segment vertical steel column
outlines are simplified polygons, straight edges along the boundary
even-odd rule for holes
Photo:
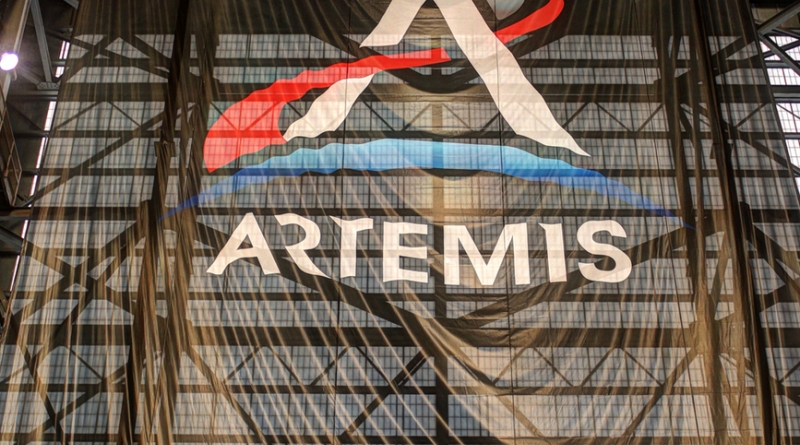
[[[53,81],[53,71],[47,41],[47,37],[42,15],[42,11],[38,0],[30,0],[30,9],[34,24],[36,36],[42,64],[46,84],[50,87],[52,87]]]
[[[715,319],[719,296],[709,292],[708,282],[706,237],[715,232],[706,219],[703,172],[705,168],[703,158],[702,130],[699,122],[689,122],[681,108],[682,102],[679,92],[681,88],[693,93],[687,96],[692,100],[701,101],[701,93],[697,87],[699,74],[693,71],[690,76],[683,76],[680,80],[675,77],[679,50],[685,32],[674,24],[682,22],[683,9],[673,6],[674,2],[660,1],[659,5],[664,24],[658,26],[659,32],[656,39],[661,75],[661,90],[671,133],[670,138],[682,216],[685,222],[696,229],[686,239],[688,267],[687,274],[691,281],[698,318],[693,330],[695,335],[686,341],[703,359],[706,389],[705,393],[708,397],[715,445],[723,445],[728,443],[729,438],[723,394],[722,379],[716,377],[724,374],[721,358],[721,342],[718,324]],[[686,148],[683,143],[683,127],[688,132],[693,146],[693,173],[689,170]],[[699,103],[689,103],[697,117]],[[696,202],[692,199],[692,182],[695,190]]]
[[[438,176],[432,176],[432,200],[434,251],[438,254],[430,268],[432,277],[434,281],[434,312],[436,318],[447,319],[447,293],[444,281],[444,234],[443,229],[445,222],[443,212],[445,207],[444,196],[445,179]],[[450,419],[449,412],[449,398],[451,391],[448,375],[448,364],[450,360],[444,348],[437,348],[433,361],[435,376],[435,402],[436,414],[434,442],[438,445],[448,444]],[[439,104],[432,104],[432,112],[433,128],[440,129],[442,125],[443,115],[443,106]],[[436,139],[442,141],[441,137]]]
[[[117,444],[134,444],[137,418],[140,410],[139,403],[140,384],[144,383],[144,405],[139,443],[164,443],[164,438],[171,438],[170,431],[159,424],[159,435],[153,436],[153,421],[158,406],[172,414],[171,398],[163,399],[162,385],[170,385],[160,376],[175,373],[171,381],[177,381],[177,370],[169,368],[167,351],[158,376],[155,367],[156,354],[162,343],[156,312],[156,303],[159,265],[163,271],[162,276],[168,295],[170,287],[169,258],[166,250],[161,219],[164,211],[171,159],[174,154],[174,134],[178,111],[180,82],[184,68],[184,58],[188,56],[187,33],[190,0],[179,0],[177,21],[165,103],[165,117],[161,129],[161,139],[155,146],[157,162],[151,199],[140,206],[140,219],[136,222],[142,226],[142,234],[146,241],[133,324],[130,330],[128,342],[130,346],[129,356],[126,366],[126,377]],[[176,335],[168,329],[167,336]]]
[[[697,48],[703,75],[702,80],[708,102],[709,125],[713,140],[712,151],[717,163],[719,180],[722,194],[725,201],[725,221],[721,223],[724,227],[730,250],[733,273],[734,292],[742,301],[741,306],[744,312],[745,334],[750,341],[748,345],[751,353],[752,367],[754,373],[764,440],[765,445],[777,444],[779,436],[770,383],[770,376],[766,353],[767,346],[760,326],[758,313],[763,309],[756,298],[751,272],[747,247],[742,204],[739,200],[736,179],[736,172],[733,157],[733,149],[723,129],[720,101],[711,50],[709,44],[710,11],[702,0],[693,0],[694,12],[694,21],[697,37]]]

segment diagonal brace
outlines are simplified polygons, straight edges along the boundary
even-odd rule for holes
[[[30,9],[33,20],[44,73],[45,82],[49,83],[53,83],[53,71],[49,53],[45,28],[42,15],[42,11],[38,0],[31,0],[30,5]]]
[[[774,30],[781,25],[787,20],[800,13],[800,0],[797,1],[765,22],[758,27],[758,33],[764,35]]]

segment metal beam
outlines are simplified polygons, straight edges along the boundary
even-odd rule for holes
[[[33,19],[36,35],[46,83],[51,84],[53,83],[53,72],[48,47],[46,34],[39,0],[30,0],[30,11]]]
[[[789,37],[796,39],[800,39],[800,34],[794,31],[783,29],[775,29],[769,33],[772,34],[770,35]]]
[[[800,102],[800,90],[795,86],[774,86],[772,87],[774,99],[778,102],[786,102],[795,103]]]
[[[58,96],[58,90],[26,90],[22,91],[14,91],[9,94],[8,98],[11,99],[38,100],[44,100],[48,101],[52,100],[56,100]],[[15,90],[17,89],[15,86]]]
[[[21,221],[25,220],[30,219],[32,209],[28,208],[20,209],[0,211],[0,221]]]
[[[10,245],[16,249],[21,251],[23,240],[20,236],[16,234],[4,227],[0,225],[0,242],[2,242]]]
[[[765,309],[756,293],[746,241],[746,233],[749,228],[745,226],[746,216],[751,214],[750,208],[740,201],[741,194],[736,181],[737,165],[734,161],[734,147],[730,140],[730,125],[724,121],[723,101],[730,102],[715,80],[714,73],[718,65],[714,61],[708,39],[718,31],[712,28],[715,18],[700,0],[694,0],[698,60],[702,69],[703,85],[709,104],[706,116],[712,135],[712,154],[719,171],[719,187],[725,201],[726,219],[712,233],[723,229],[727,243],[721,248],[729,250],[733,282],[733,293],[741,299],[735,303],[745,325],[743,343],[749,346],[758,402],[758,410],[762,426],[764,445],[778,443],[778,422],[769,377],[769,365],[765,350],[772,345],[759,327],[759,314]],[[759,32],[763,35],[783,23],[787,18],[800,12],[800,0],[760,26]],[[775,44],[773,50],[782,51]],[[702,197],[698,196],[698,202],[703,203]],[[740,338],[731,338],[734,342]],[[716,433],[717,438],[723,437]]]
[[[800,36],[798,36],[798,40],[789,44],[779,47],[785,51],[788,51],[795,48],[800,47]],[[763,54],[764,60],[774,55],[771,51]],[[765,60],[765,62],[767,65],[767,67],[773,67],[772,65],[776,63],[771,61]]]
[[[800,0],[797,1],[765,22],[758,27],[758,32],[761,34],[766,34],[774,30],[790,18],[800,13]]]
[[[784,64],[800,75],[800,64],[796,61],[791,58],[782,48],[777,45],[768,37],[762,35],[761,41],[776,55],[781,59]]]
[[[181,90],[188,67],[184,61],[190,58],[188,40],[190,0],[180,0],[177,9],[172,56],[170,63],[160,141],[155,144],[156,164],[151,199],[142,204],[139,222],[144,235],[144,261],[141,274],[142,284],[138,289],[136,307],[126,306],[122,308],[134,315],[134,322],[125,335],[132,341],[125,366],[126,372],[125,389],[120,416],[116,445],[127,445],[152,441],[158,444],[172,444],[174,432],[171,427],[175,420],[175,408],[180,380],[178,373],[172,371],[180,368],[181,354],[187,352],[191,358],[194,354],[186,348],[186,321],[181,318],[186,310],[185,302],[187,289],[177,290],[168,288],[168,326],[165,341],[158,344],[153,336],[159,332],[156,311],[157,282],[160,271],[165,283],[170,283],[170,275],[174,270],[163,256],[166,247],[163,232],[163,222],[170,165],[175,154],[175,133],[179,109],[184,109],[184,116],[189,107],[181,107]],[[160,372],[156,372],[154,364],[159,349],[162,355]],[[142,420],[138,439],[136,428],[139,416]],[[213,372],[206,371],[205,378],[214,379]],[[240,417],[247,417],[243,409],[236,409]],[[142,380],[145,384],[143,398],[139,387]],[[257,432],[257,425],[249,425],[251,432]],[[203,365],[198,358],[194,364]],[[230,398],[229,403],[236,405],[234,400]],[[172,300],[172,295],[181,301]]]

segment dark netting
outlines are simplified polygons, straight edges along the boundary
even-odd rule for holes
[[[0,355],[0,443],[140,443],[411,444],[794,443],[800,435],[800,306],[798,300],[800,229],[797,190],[747,5],[739,0],[229,0],[82,0]]]

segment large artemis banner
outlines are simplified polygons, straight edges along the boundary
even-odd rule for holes
[[[800,442],[800,211],[794,177],[747,4],[741,0],[81,0],[59,99],[0,349],[0,444],[450,444],[790,444]]]

